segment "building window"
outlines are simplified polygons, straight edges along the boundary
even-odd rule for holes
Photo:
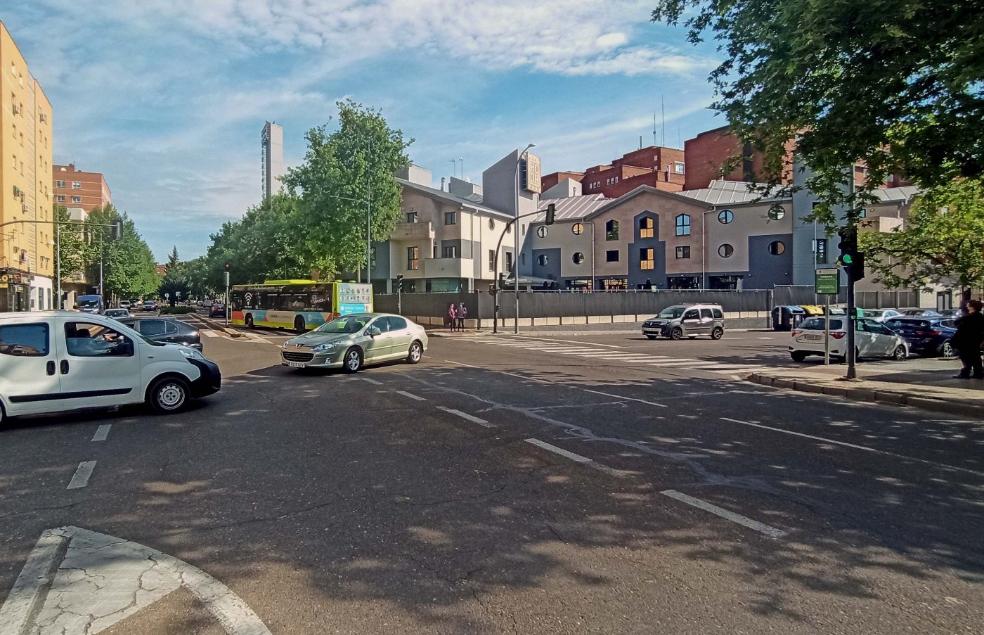
[[[605,226],[606,232],[606,240],[610,241],[619,239],[619,224],[617,220],[608,220]]]
[[[444,225],[455,225],[457,221],[457,212],[445,212],[444,217]]]
[[[81,203],[81,197],[79,196],[72,196],[72,203],[79,204]]]
[[[490,230],[494,230],[495,228],[495,221],[493,218],[489,218],[488,225]]]
[[[571,228],[572,233],[575,235],[579,235],[583,234],[584,228],[583,223],[574,223]]]
[[[64,195],[56,195],[56,202],[63,203],[67,200],[66,199]]]
[[[512,252],[505,252],[506,262],[506,270],[511,272],[513,269],[514,261],[513,263],[514,257]]]
[[[607,250],[606,253],[606,262],[619,262],[620,258],[620,254],[619,250]]]
[[[406,213],[406,223],[418,223],[418,213],[413,210]]]
[[[493,272],[495,271],[495,264],[496,254],[495,250],[491,249],[488,252],[488,269]]]
[[[548,234],[548,228],[545,226],[539,226],[536,231],[537,236],[540,238],[545,238]]]
[[[58,188],[64,188],[65,186],[65,181],[63,180],[56,180],[55,183],[55,187]]]
[[[655,232],[655,223],[653,217],[646,217],[639,220],[639,238],[654,238]]]
[[[826,238],[822,238],[814,240],[814,250],[817,264],[826,264],[828,261],[827,252],[828,254],[828,243]]]
[[[729,258],[733,255],[734,251],[734,247],[729,244],[721,244],[718,249],[718,253],[721,258]]]
[[[572,256],[572,261],[575,265],[579,265],[583,263],[585,259],[585,255],[581,252],[575,252]]]
[[[549,263],[549,257],[545,254],[541,254],[537,256],[537,264],[540,266],[547,266]]]
[[[655,250],[652,248],[642,248],[640,251],[640,270],[655,270]]]
[[[680,214],[675,217],[675,236],[687,236],[691,235],[691,217],[686,214]]]
[[[511,224],[507,224],[505,228],[505,232],[506,234],[510,234],[512,231],[512,226]]]
[[[73,181],[72,185],[72,189],[81,189],[82,185],[80,181]]]
[[[443,258],[457,258],[457,247],[453,245],[448,246],[443,246]]]
[[[780,205],[777,204],[770,207],[768,211],[768,215],[769,219],[778,221],[785,217],[785,209]]]
[[[407,270],[420,270],[420,251],[419,247],[413,246],[407,248]]]
[[[681,175],[685,173],[685,162],[674,162],[673,166],[675,174]]]
[[[691,255],[691,250],[690,246],[677,246],[675,249],[675,255],[676,259],[690,259]]]
[[[768,250],[771,255],[782,255],[785,251],[785,244],[781,241],[774,241],[769,243]]]
[[[734,215],[733,211],[729,209],[724,209],[726,210],[721,210],[718,214],[718,219],[720,223],[724,224],[728,224],[732,223],[734,219]]]

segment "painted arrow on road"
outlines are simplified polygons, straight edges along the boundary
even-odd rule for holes
[[[176,558],[139,544],[77,527],[67,526],[44,531],[0,610],[0,635],[63,633],[97,633],[138,612],[183,587],[194,594],[230,635],[269,635],[270,631],[245,602],[224,585],[205,572]]]

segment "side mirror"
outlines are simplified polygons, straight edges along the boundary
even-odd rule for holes
[[[381,334],[381,330],[378,327],[372,326],[367,329],[366,334],[373,338]]]

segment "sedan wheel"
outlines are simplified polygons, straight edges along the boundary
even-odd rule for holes
[[[902,361],[908,358],[906,347],[902,345],[898,345],[895,349],[893,353],[892,358],[897,361]]]
[[[949,341],[944,342],[940,348],[940,354],[945,358],[951,358],[955,356],[956,352],[953,346],[951,341],[947,340]]]
[[[409,350],[408,355],[407,361],[412,364],[416,364],[420,362],[422,358],[423,349],[421,343],[415,340],[411,345]]]
[[[351,348],[346,352],[343,365],[346,372],[353,373],[357,372],[362,368],[363,362],[363,357],[361,351],[356,348]]]

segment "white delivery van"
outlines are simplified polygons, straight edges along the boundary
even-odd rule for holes
[[[5,417],[144,403],[161,413],[177,412],[191,399],[215,393],[220,389],[221,377],[218,366],[196,350],[185,346],[152,342],[123,324],[99,315],[62,311],[0,313],[0,423]]]

